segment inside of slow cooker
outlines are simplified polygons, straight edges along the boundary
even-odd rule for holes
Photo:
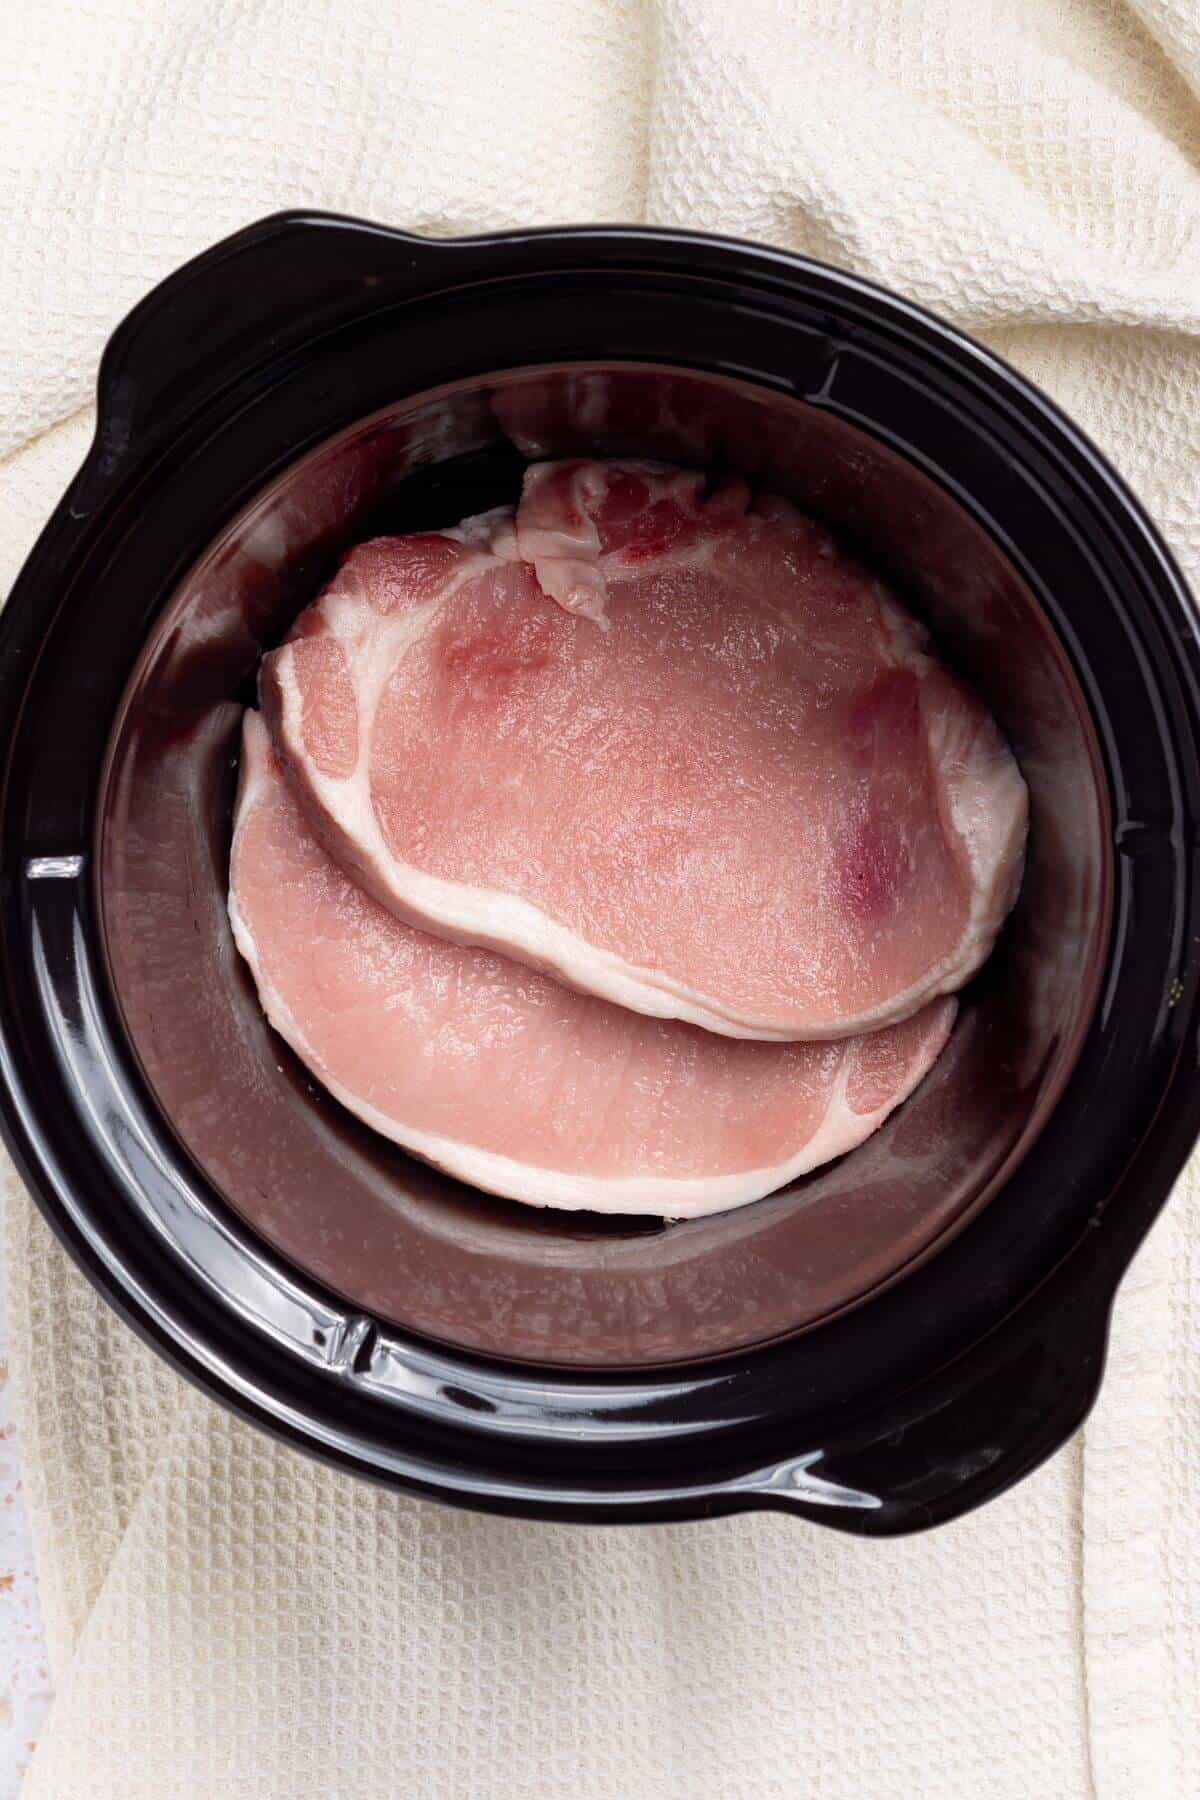
[[[296,460],[223,530],[172,596],[143,649],[115,723],[101,791],[99,901],[109,972],[127,1034],[164,1117],[218,1197],[285,1261],[371,1316],[470,1351],[563,1366],[632,1367],[720,1356],[814,1326],[865,1300],[927,1258],[986,1203],[1020,1205],[1019,1163],[1065,1084],[1095,1004],[1108,925],[1106,802],[1093,729],[1065,652],[999,544],[947,490],[866,432],[814,405],[714,375],[633,365],[521,370],[398,402]],[[1010,740],[1031,792],[1031,833],[1021,897],[993,955],[966,991],[950,1046],[916,1094],[862,1148],[773,1196],[731,1213],[681,1224],[541,1211],[468,1190],[380,1139],[326,1096],[267,1024],[231,938],[224,905],[239,723],[262,651],[276,643],[352,542],[384,532],[433,529],[516,497],[529,458],[579,453],[647,455],[728,474],[797,500],[883,573],[934,633],[943,657],[982,694]]]

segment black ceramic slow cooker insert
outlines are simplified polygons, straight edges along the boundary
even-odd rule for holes
[[[115,333],[101,368],[97,441],[34,551],[0,620],[3,876],[0,1007],[6,1135],[31,1189],[70,1250],[127,1318],[193,1379],[264,1426],[343,1466],[429,1495],[512,1512],[592,1519],[684,1517],[770,1504],[868,1534],[908,1530],[958,1514],[1002,1489],[1064,1441],[1095,1397],[1113,1293],[1196,1137],[1198,706],[1196,610],[1156,531],[1102,458],[1055,408],[998,359],[920,310],[846,274],[760,247],[633,227],[551,230],[436,243],[338,218],[280,215],[217,246],[156,289]],[[258,663],[356,539],[382,531],[434,528],[515,497],[528,455],[650,453],[791,495],[887,574],[1006,729],[1031,790],[1031,842],[1022,896],[993,956],[967,991],[949,1050],[914,1097],[861,1150],[750,1208],[681,1225],[544,1213],[473,1192],[382,1143],[319,1090],[265,1023],[229,935],[224,903],[238,724]]]

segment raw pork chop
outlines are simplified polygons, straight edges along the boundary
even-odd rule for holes
[[[732,1037],[838,1038],[909,1016],[932,997],[958,988],[986,956],[1017,891],[1025,832],[1026,791],[1013,759],[982,704],[930,658],[922,631],[870,575],[838,552],[825,530],[779,499],[752,499],[740,482],[705,496],[702,476],[650,464],[566,462],[531,466],[516,517],[502,510],[440,534],[376,540],[359,546],[260,673],[261,702],[296,792],[323,842],[396,916],[459,942],[494,947],[635,1011],[689,1020]]]
[[[450,944],[400,923],[347,878],[313,837],[280,773],[259,715],[247,713],[231,867],[230,911],[237,945],[251,967],[267,1017],[329,1091],[368,1124],[427,1160],[483,1188],[536,1204],[685,1218],[751,1201],[862,1142],[920,1081],[946,1042],[956,1002],[936,1001],[914,1019],[878,1034],[837,1044],[764,1044],[719,1038],[689,1025],[650,1019],[576,992],[492,952]]]

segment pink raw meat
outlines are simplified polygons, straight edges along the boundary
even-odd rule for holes
[[[280,772],[261,718],[246,714],[228,902],[236,941],[252,970],[267,1017],[327,1089],[368,1124],[418,1155],[477,1186],[534,1204],[675,1217],[698,1216],[748,1203],[863,1141],[920,1081],[947,1041],[956,1002],[937,1001],[909,1022],[870,1036],[835,1044],[765,1044],[720,1038],[686,1024],[654,1020],[582,995],[492,952],[454,945],[400,923],[347,878],[314,838]]]
[[[275,743],[313,827],[338,860],[399,917],[456,941],[499,949],[587,991],[647,1014],[686,1019],[731,1037],[834,1039],[910,1016],[931,998],[960,987],[987,955],[1018,888],[1026,823],[1027,792],[1010,752],[978,699],[931,659],[921,627],[817,525],[781,499],[752,498],[740,482],[705,495],[702,476],[652,464],[572,461],[531,466],[517,513],[495,512],[443,533],[371,541],[350,552],[334,581],[263,665],[259,690]]]

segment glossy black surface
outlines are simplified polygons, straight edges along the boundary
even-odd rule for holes
[[[767,250],[662,232],[582,229],[431,245],[344,220],[270,220],[209,253],[154,292],[117,333],[103,364],[97,444],[25,568],[0,624],[0,711],[5,719],[0,1018],[7,1136],[40,1202],[86,1269],[135,1324],[198,1381],[271,1429],[345,1466],[463,1503],[575,1517],[667,1517],[777,1504],[861,1533],[909,1530],[964,1511],[1015,1480],[1067,1437],[1095,1395],[1114,1288],[1196,1136],[1198,704],[1195,609],[1155,533],[1107,465],[1049,405],[994,358],[920,312],[849,277]],[[893,447],[976,516],[1041,604],[1070,658],[1095,724],[1111,806],[1115,920],[1097,1010],[1064,1093],[1011,1182],[939,1255],[864,1307],[809,1334],[704,1365],[620,1376],[537,1372],[444,1349],[353,1313],[285,1264],[220,1205],[161,1120],[111,1004],[95,911],[92,858],[97,776],[115,709],[147,630],[184,573],[263,482],[313,444],[403,395],[520,366],[601,358],[708,369],[796,397]]]

